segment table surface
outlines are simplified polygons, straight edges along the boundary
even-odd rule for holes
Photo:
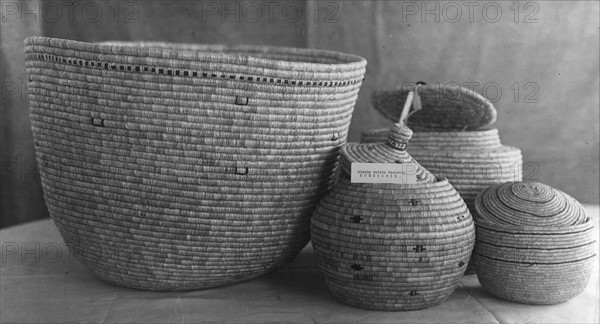
[[[0,278],[1,322],[37,322],[156,323],[262,323],[266,322],[305,323],[599,323],[598,258],[590,281],[585,291],[566,303],[549,306],[537,306],[514,303],[499,299],[485,292],[474,275],[465,276],[457,289],[443,304],[423,310],[403,312],[368,311],[348,306],[334,299],[329,293],[313,260],[313,251],[310,243],[293,262],[263,277],[237,284],[211,289],[183,292],[155,292],[130,289],[113,285],[96,278],[70,254],[52,221],[47,219],[0,230],[0,239],[2,246]],[[596,236],[598,234],[598,206],[586,206],[588,213],[595,221]]]

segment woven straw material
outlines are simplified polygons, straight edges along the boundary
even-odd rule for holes
[[[495,122],[497,113],[492,103],[474,91],[460,87],[444,87],[437,85],[416,85],[415,87],[391,91],[377,91],[372,94],[373,107],[393,122],[402,114],[403,104],[411,90],[419,96],[422,109],[413,111],[406,122],[416,131],[413,137],[409,153],[431,172],[448,179],[463,198],[471,213],[475,215],[474,201],[477,194],[482,190],[493,184],[522,180],[522,155],[518,148],[502,145],[496,129],[485,129]],[[379,129],[363,132],[363,142],[376,142],[387,136],[389,130]],[[470,266],[465,273],[474,274],[474,269]]]
[[[89,43],[38,37],[26,39],[26,64],[28,72],[32,127],[38,163],[47,206],[63,237],[78,259],[103,279],[124,286],[155,290],[185,290],[211,287],[246,280],[272,271],[293,258],[309,240],[310,217],[320,199],[332,187],[340,149],[345,142],[354,105],[365,71],[366,61],[359,57],[335,52],[292,48],[151,43]]]
[[[552,226],[556,227],[583,224],[588,221],[585,210],[575,199],[563,192],[544,184],[533,182],[512,182],[491,186],[483,191],[477,198],[478,219],[483,219],[496,223],[519,226]]]
[[[455,290],[466,268],[475,242],[473,220],[463,200],[446,179],[437,179],[429,171],[417,164],[417,182],[413,184],[352,183],[349,177],[352,162],[371,163],[417,163],[404,149],[412,133],[406,126],[397,124],[385,144],[347,144],[342,148],[341,161],[344,171],[339,181],[332,190],[319,204],[312,218],[311,233],[316,261],[332,294],[345,303],[366,309],[397,310],[423,309],[441,303]]]
[[[423,109],[414,113],[409,119],[407,125],[417,132],[424,129],[449,130],[455,130],[478,129],[490,125],[495,122],[497,113],[492,103],[476,92],[462,87],[445,87],[438,85],[424,85],[419,87],[419,94],[422,103]],[[401,114],[401,108],[405,102],[412,88],[404,88],[396,90],[375,91],[372,95],[372,101],[373,107],[389,120],[398,121]]]
[[[472,218],[463,201],[447,180],[409,185],[351,183],[347,176],[343,176],[330,194],[322,200],[312,218],[311,234],[317,263],[323,274],[328,287],[337,298],[351,305],[367,309],[402,310],[422,309],[439,304],[453,292],[463,275],[472,250],[475,238]]]
[[[590,278],[596,254],[594,246],[595,240],[592,221],[578,202],[564,193],[541,183],[531,182],[513,182],[491,186],[477,195],[476,206],[478,213],[476,217],[477,239],[474,252],[474,262],[479,280],[484,288],[492,294],[507,300],[530,304],[555,304],[564,302],[576,296],[584,290]]]
[[[447,150],[454,149],[462,151],[465,150],[472,150],[498,148],[502,146],[499,138],[497,129],[493,129],[462,131],[431,131],[433,130],[416,132],[411,139],[411,149],[415,146],[433,149],[440,149]],[[390,128],[382,128],[363,132],[362,137],[362,141],[367,142],[378,142],[388,137],[390,132]]]
[[[351,174],[351,167],[352,163],[393,163],[402,164],[411,163],[416,166],[415,174],[418,182],[432,182],[436,179],[429,171],[424,168],[407,153],[405,149],[413,133],[408,127],[396,123],[391,130],[387,139],[384,143],[368,144],[348,143],[342,147],[341,156],[341,162],[342,168],[347,174]]]
[[[494,184],[522,180],[522,155],[518,148],[502,145],[496,129],[474,131],[431,131],[414,133],[407,151],[413,157],[424,167],[435,175],[442,176],[449,180],[465,201],[472,214],[476,212],[474,208],[475,198],[480,191]],[[364,132],[362,136],[362,143],[373,143],[380,142],[390,134],[390,129],[378,129]]]

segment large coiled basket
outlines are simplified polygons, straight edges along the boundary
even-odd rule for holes
[[[309,240],[310,217],[317,203],[332,185],[340,148],[344,144],[353,109],[365,70],[366,61],[359,57],[330,51],[271,47],[196,45],[154,43],[88,43],[57,39],[35,37],[26,39],[26,62],[28,71],[32,126],[38,163],[47,206],[66,243],[78,259],[103,279],[124,286],[156,290],[175,290],[205,288],[236,282],[265,274],[293,258]]]

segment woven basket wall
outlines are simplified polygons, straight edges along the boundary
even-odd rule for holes
[[[485,130],[462,131],[416,131],[411,140],[411,144],[407,150],[410,154],[432,173],[447,178],[464,199],[472,214],[476,212],[474,206],[475,198],[480,191],[493,184],[522,180],[522,154],[518,148],[502,145],[499,136],[497,129],[483,129]],[[389,136],[389,128],[364,131],[361,140],[365,143],[373,143],[382,141]]]
[[[577,201],[560,191],[539,183],[529,182],[514,182],[489,187],[478,195],[476,205],[478,212],[476,221],[477,237],[473,258],[479,281],[488,292],[507,300],[530,304],[555,304],[564,302],[574,297],[583,291],[587,285],[591,276],[595,257],[593,222],[586,214],[584,209]]]
[[[345,142],[353,109],[365,70],[366,61],[360,57],[327,51],[269,47],[167,44],[163,43],[110,43],[96,44],[38,37],[26,39],[26,64],[30,78],[29,87],[32,125],[37,159],[47,206],[64,239],[77,258],[103,279],[121,285],[152,290],[176,290],[212,287],[252,278],[273,270],[295,256],[309,240],[309,221],[315,206],[332,185],[340,148]]]
[[[458,284],[465,270],[475,241],[473,220],[463,200],[446,179],[435,179],[430,173],[423,169],[418,172],[419,183],[413,184],[352,183],[348,176],[352,162],[362,161],[401,163],[414,162],[410,156],[397,154],[382,144],[347,144],[342,151],[343,173],[340,180],[318,206],[313,216],[311,230],[316,261],[332,294],[345,303],[366,309],[397,310],[423,309],[440,303],[450,296]]]

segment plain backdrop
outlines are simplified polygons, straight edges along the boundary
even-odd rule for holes
[[[6,226],[47,216],[35,160],[30,125],[22,41],[28,36],[39,35],[87,41],[130,40],[236,44],[240,43],[322,48],[357,54],[368,59],[367,74],[356,105],[349,136],[349,141],[358,141],[362,131],[392,125],[372,109],[369,97],[374,89],[391,89],[419,80],[450,87],[457,85],[471,88],[493,101],[498,111],[498,119],[494,126],[499,129],[503,143],[521,148],[524,158],[523,176],[527,180],[537,180],[562,190],[584,203],[598,204],[599,196],[599,3],[595,1],[426,1],[181,1],[153,0],[141,1],[1,1],[1,60],[0,187],[0,226]]]

